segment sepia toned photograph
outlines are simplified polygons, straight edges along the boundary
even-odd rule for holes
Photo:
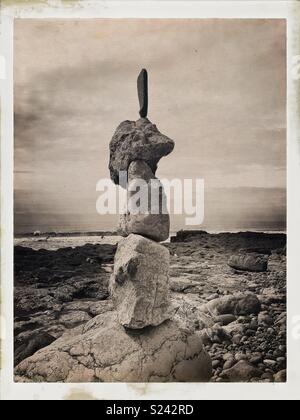
[[[287,277],[287,187],[287,28],[285,19],[14,19],[14,381],[18,383],[156,382],[263,383],[285,383],[287,379]]]

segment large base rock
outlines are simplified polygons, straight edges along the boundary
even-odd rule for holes
[[[119,321],[124,327],[135,329],[140,329],[149,326],[157,326],[172,316],[172,306],[169,299],[169,251],[162,245],[138,235],[131,235],[120,241],[115,257],[114,273],[111,278],[110,288],[115,307],[119,315]]]
[[[167,321],[158,327],[133,333],[125,329],[119,324],[117,313],[111,311],[96,317],[83,327],[79,327],[67,333],[53,343],[22,362],[15,369],[15,380],[23,382],[162,382],[175,381],[190,382],[209,381],[212,371],[210,358],[204,350],[199,336],[186,329],[181,328],[176,321]]]

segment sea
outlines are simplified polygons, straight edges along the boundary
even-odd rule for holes
[[[116,245],[122,238],[121,236],[113,235],[101,235],[78,233],[66,232],[64,233],[60,233],[59,236],[52,236],[42,233],[35,236],[31,234],[17,235],[14,240],[14,245],[17,246],[28,247],[37,250],[41,249],[52,250],[69,247],[73,248],[83,246],[86,244],[105,244]],[[236,229],[238,230],[214,231],[212,230],[207,233],[213,234],[226,233],[236,233],[244,231],[249,231],[261,233],[275,234],[281,233],[285,234],[287,231],[278,230],[248,229]],[[166,242],[170,242],[170,238],[176,235],[176,231],[170,233],[170,236]]]

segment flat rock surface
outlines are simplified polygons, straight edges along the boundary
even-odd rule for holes
[[[119,324],[117,314],[111,311],[97,317],[83,326],[69,332],[49,346],[39,351],[19,364],[15,371],[17,381],[30,382],[170,382],[174,381],[189,382],[208,381],[211,375],[211,362],[197,334],[182,328],[175,321],[168,321],[156,328],[151,328],[138,334],[127,331]]]

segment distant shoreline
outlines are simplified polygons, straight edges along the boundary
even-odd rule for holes
[[[36,238],[49,237],[53,238],[60,237],[83,237],[90,236],[99,237],[120,236],[118,232],[114,231],[85,232],[43,232],[35,231],[37,232],[25,233],[19,233],[14,235],[14,238]],[[184,229],[176,231],[170,233],[170,237],[177,236],[181,231],[189,235],[195,234],[196,235],[206,234],[210,235],[231,234],[246,234],[248,233],[260,235],[261,234],[276,235],[280,234],[284,235],[288,234],[286,230],[272,230],[264,229],[266,230],[255,229],[251,230],[247,229],[243,230],[238,230],[211,231]]]

